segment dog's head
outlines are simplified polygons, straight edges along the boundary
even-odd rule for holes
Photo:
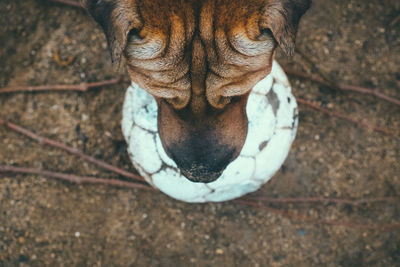
[[[168,155],[173,158],[185,176],[194,182],[210,182],[218,178],[227,165],[239,155],[247,135],[247,127],[246,104],[249,93],[255,84],[269,74],[277,45],[290,55],[293,53],[296,32],[300,18],[309,7],[311,0],[254,0],[250,1],[234,0],[83,0],[83,4],[96,20],[103,28],[107,38],[113,62],[118,66],[122,58],[126,59],[127,68],[132,80],[155,97],[158,105],[158,128],[162,143]]]

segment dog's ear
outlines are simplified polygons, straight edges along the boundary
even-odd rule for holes
[[[82,4],[103,29],[106,36],[111,55],[112,61],[116,67],[120,65],[122,54],[126,46],[128,34],[132,30],[141,28],[142,23],[138,14],[137,9],[136,0],[81,0]]]
[[[298,27],[299,22],[301,17],[307,10],[311,4],[311,0],[272,0],[265,6],[262,12],[262,16],[260,20],[259,24],[261,31],[270,31],[278,43],[281,48],[285,51],[287,55],[293,55],[294,51],[295,39]]]

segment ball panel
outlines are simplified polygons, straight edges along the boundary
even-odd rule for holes
[[[167,155],[161,142],[161,140],[159,135],[157,132],[155,139],[156,137],[156,143],[157,151],[162,161],[167,165],[174,168],[177,168],[175,161],[174,161]]]
[[[263,95],[264,95],[268,94],[272,87],[273,81],[273,76],[271,75],[269,75],[255,85],[252,90],[252,93],[257,93]]]
[[[258,190],[260,188],[261,184],[257,182],[249,180],[249,181],[238,184],[233,185],[225,186],[222,188],[220,188],[209,194],[204,197],[205,201],[212,202],[220,202],[230,200]]]
[[[145,129],[153,132],[157,132],[157,112],[158,108],[156,103],[153,97],[140,88],[138,85],[134,85],[134,94],[131,99],[133,108],[133,119],[137,125]]]
[[[273,90],[276,94],[279,101],[280,105],[277,111],[276,120],[276,127],[279,128],[289,127],[293,127],[294,121],[295,120],[294,115],[294,111],[297,107],[297,104],[295,98],[291,95],[290,88],[291,87],[286,87],[280,84],[274,84],[273,89]]]
[[[127,90],[125,96],[125,98],[122,111],[122,117],[121,126],[124,137],[128,144],[129,144],[130,135],[131,133],[131,129],[133,125],[134,120],[133,117],[133,110],[134,106],[131,104],[134,93],[132,86],[129,86]]]
[[[136,125],[132,129],[131,135],[130,142],[128,150],[132,153],[132,159],[146,171],[146,172],[151,174],[157,172],[162,166],[162,162],[158,155],[156,147],[154,138],[154,134]]]
[[[241,155],[248,156],[253,156],[260,151],[260,146],[263,142],[267,142],[273,134],[276,122],[275,121],[275,117],[271,106],[268,102],[268,99],[264,95],[260,95],[255,93],[251,93],[247,105],[246,110],[249,122],[248,125],[248,131],[246,140],[241,152]]]
[[[280,84],[286,87],[290,87],[290,84],[286,74],[285,73],[281,66],[274,60],[273,62],[271,71],[270,76],[272,76],[275,81],[273,82],[276,84]]]
[[[168,195],[179,200],[190,202],[204,202],[204,196],[212,192],[213,191],[202,183],[195,183],[191,182],[174,169],[170,168],[165,168],[158,172],[152,176],[154,185],[158,188],[163,192]]]
[[[286,158],[290,148],[292,140],[292,136],[291,129],[277,129],[276,132],[266,147],[257,155],[256,159],[256,170],[253,178],[265,182],[269,180],[281,166]]]
[[[226,187],[226,186],[231,187],[232,185],[236,185],[248,181],[254,174],[255,166],[255,162],[254,158],[251,158],[240,156],[235,160],[229,164],[220,177],[215,181],[207,184],[209,187],[215,190]]]

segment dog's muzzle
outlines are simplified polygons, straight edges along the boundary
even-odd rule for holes
[[[191,181],[207,183],[214,181],[220,176],[225,168],[239,155],[245,141],[247,133],[248,122],[245,110],[248,96],[244,96],[240,99],[238,98],[223,109],[216,109],[209,106],[199,115],[193,113],[189,107],[179,110],[174,109],[172,106],[163,100],[158,101],[158,131],[164,148],[168,156],[173,159],[183,175]]]

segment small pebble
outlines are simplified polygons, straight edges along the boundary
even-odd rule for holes
[[[223,254],[223,250],[219,248],[218,249],[217,248],[215,252],[217,253],[215,254],[222,255]]]
[[[89,118],[90,117],[86,114],[82,114],[81,116],[81,120],[83,121],[87,121]]]

